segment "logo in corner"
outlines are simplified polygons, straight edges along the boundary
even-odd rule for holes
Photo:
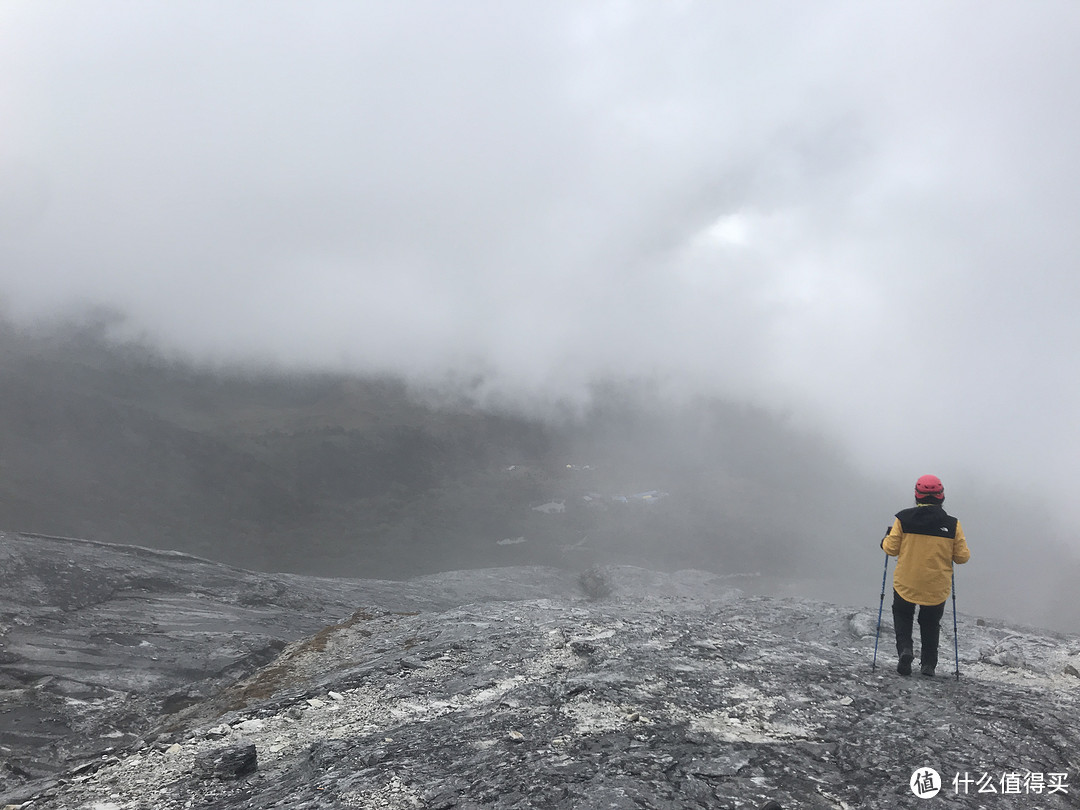
[[[909,783],[912,791],[915,795],[921,799],[927,799],[932,798],[938,794],[942,786],[940,774],[934,769],[928,767],[924,767],[915,771],[912,775]]]

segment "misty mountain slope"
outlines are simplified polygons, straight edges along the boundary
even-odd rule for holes
[[[67,776],[12,785],[0,798],[44,808],[395,808],[744,808],[775,798],[788,808],[923,807],[907,784],[914,770],[932,766],[945,778],[944,794],[975,803],[982,797],[953,795],[954,773],[1003,779],[1013,773],[1077,774],[1080,638],[960,619],[961,680],[950,677],[951,626],[945,628],[939,678],[896,676],[884,626],[879,670],[871,672],[876,610],[742,594],[716,575],[690,571],[666,574],[619,566],[602,570],[592,588],[605,583],[613,590],[606,599],[589,600],[571,572],[538,568],[455,572],[395,583],[288,578],[296,593],[355,599],[353,611],[309,636],[285,644],[273,661],[192,692],[193,700],[142,716],[143,728],[102,727],[97,756],[69,759]],[[229,601],[226,590],[249,575],[202,561],[158,555],[151,558],[161,583],[190,570],[203,574],[203,600]],[[236,781],[207,776],[216,751],[254,744],[258,769]],[[1067,792],[1045,790],[1037,798],[1040,808],[1078,807],[1073,784]],[[47,618],[83,612],[58,609],[28,620],[43,646],[56,630]],[[268,590],[262,599],[244,599],[250,610],[286,615]],[[207,648],[245,636],[223,628],[202,638]],[[1031,807],[1030,795],[994,796],[995,806]],[[111,548],[111,566],[131,554]],[[167,650],[169,632],[149,636]],[[94,700],[83,696],[82,712],[93,713]],[[176,602],[178,620],[191,610]],[[160,603],[164,593],[139,596]]]
[[[732,401],[705,397],[668,400],[645,380],[597,383],[587,407],[529,415],[478,407],[463,390],[418,390],[392,378],[192,366],[135,343],[112,340],[105,324],[33,331],[0,326],[0,526],[13,530],[173,549],[255,570],[396,580],[453,569],[539,565],[580,569],[595,565],[627,564],[663,570],[694,568],[753,577],[764,592],[856,601],[875,591],[877,542],[900,503],[877,481],[852,467],[834,442],[802,428],[790,418]],[[959,492],[958,506],[975,555],[958,580],[964,609],[1046,626],[1080,628],[1080,608],[1072,597],[1079,561],[1056,545],[1044,511],[996,492]]]
[[[786,541],[801,522],[825,517],[809,471],[829,467],[831,481],[854,495],[867,489],[824,444],[791,428],[782,419],[748,407],[711,400],[672,406],[659,400],[644,383],[598,386],[585,412],[537,418],[478,408],[461,395],[413,390],[392,378],[198,368],[168,359],[147,348],[108,340],[108,324],[91,323],[41,332],[1,330],[0,373],[0,524],[17,530],[177,549],[250,568],[371,577],[402,577],[454,568],[497,565],[614,562],[752,570],[766,563],[796,570],[809,559]],[[661,490],[670,500],[650,510],[616,507],[619,498]],[[539,514],[532,509],[553,501],[567,508],[558,517]]]

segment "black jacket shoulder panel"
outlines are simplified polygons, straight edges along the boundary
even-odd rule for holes
[[[952,539],[956,537],[958,519],[947,514],[943,508],[939,506],[930,505],[913,507],[902,510],[896,514],[896,518],[900,521],[902,530],[906,533],[945,537]]]

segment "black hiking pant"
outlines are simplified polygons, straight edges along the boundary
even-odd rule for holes
[[[904,599],[894,590],[892,609],[898,655],[913,648],[913,622],[917,606],[921,640],[921,664],[937,667],[940,626],[946,603],[931,606],[915,604]]]

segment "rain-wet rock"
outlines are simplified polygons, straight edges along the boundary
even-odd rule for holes
[[[304,638],[317,651],[326,642],[327,630],[370,620],[375,614],[415,612],[496,599],[580,595],[573,573],[547,569],[512,569],[456,573],[442,577],[422,577],[410,582],[356,581],[250,572],[180,553],[56,537],[0,532],[0,719],[0,755],[9,767],[0,768],[0,799],[38,779],[59,776],[84,759],[94,757],[110,743],[129,745],[189,716],[216,699],[208,721],[279,691],[284,685],[272,665],[287,644]],[[410,653],[410,636],[387,637],[386,653],[410,659],[400,669],[425,660]],[[258,671],[264,676],[244,691],[223,693],[223,689]],[[370,676],[372,668],[354,670],[357,683]]]
[[[258,758],[255,744],[242,742],[200,752],[194,758],[194,773],[204,778],[223,779],[236,779],[254,772],[258,766]]]
[[[6,802],[35,799],[34,810],[93,807],[218,808],[452,808],[456,810],[745,808],[773,803],[802,808],[877,806],[916,806],[908,781],[917,767],[936,766],[949,790],[953,771],[1017,768],[1074,774],[1080,771],[1077,679],[1063,672],[1080,648],[1076,639],[961,620],[961,678],[901,678],[881,663],[873,670],[874,637],[854,630],[876,624],[877,604],[861,609],[719,591],[706,576],[671,575],[672,595],[663,594],[664,575],[610,569],[615,593],[600,602],[558,592],[550,570],[531,571],[547,590],[539,596],[524,572],[479,572],[472,581],[462,572],[426,580],[439,601],[418,595],[410,610],[384,609],[372,598],[332,612],[326,625],[288,643],[275,659],[164,719],[155,745],[118,749],[93,768],[61,782],[21,782],[22,793],[0,796]],[[258,768],[240,781],[200,778],[204,767],[243,726],[244,744],[256,746]],[[1076,805],[1072,794],[1042,794],[1037,806],[1052,810]],[[491,597],[495,582],[510,583],[501,600],[467,601],[479,591]],[[1018,667],[988,659],[1004,651],[1017,654]],[[943,652],[952,646],[951,626],[943,627]],[[453,604],[450,594],[460,586],[463,600]],[[590,646],[584,656],[573,648],[575,642]]]

